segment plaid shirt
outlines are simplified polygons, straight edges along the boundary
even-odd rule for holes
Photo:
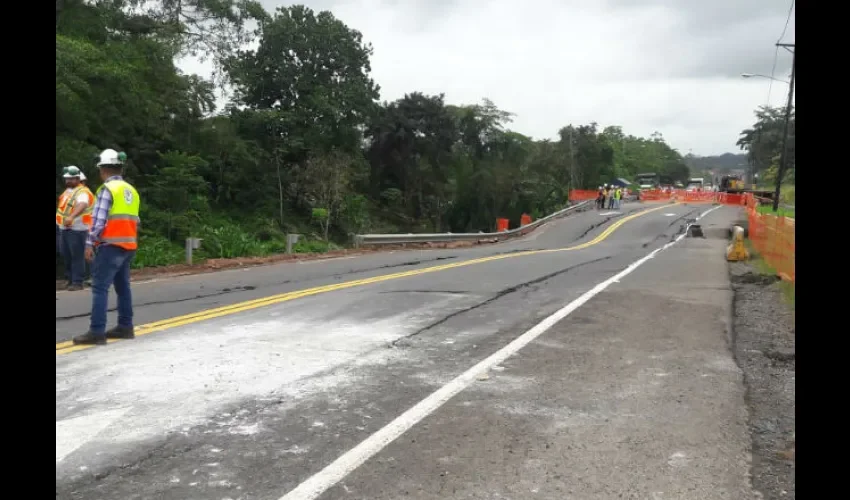
[[[106,225],[109,212],[113,204],[113,200],[111,192],[107,189],[100,189],[95,202],[92,213],[93,219],[93,223],[87,239],[87,246],[92,247],[98,241],[99,237]],[[103,184],[115,180],[123,180],[121,175],[109,177]]]

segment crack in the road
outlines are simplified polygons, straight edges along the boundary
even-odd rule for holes
[[[214,292],[175,299],[165,300],[157,300],[146,302],[134,303],[134,308],[137,309],[155,305],[174,304],[178,303],[204,299],[244,291],[256,290],[258,287],[250,285],[244,285],[220,289]],[[413,261],[409,261],[396,264],[390,264],[363,269],[352,269],[348,271],[340,273],[335,273],[329,276],[331,278],[338,278],[352,274],[361,273],[390,268],[416,266],[425,263],[433,262],[457,258],[457,256],[444,256],[428,259],[424,259]],[[55,321],[66,321],[89,317],[92,313],[88,312],[64,316],[57,316]],[[287,280],[263,286],[262,288],[266,288],[290,284],[296,284],[308,280]],[[113,312],[117,311],[117,307],[108,308],[108,312]]]
[[[583,262],[554,272],[532,280],[505,288],[486,300],[463,309],[454,312],[412,333],[392,341],[387,347],[395,347],[401,342],[408,340],[444,323],[453,318],[489,304],[507,295],[522,289],[548,280],[559,275],[564,274],[577,268],[611,259],[611,255],[601,258]]]
[[[579,240],[585,237],[588,233],[597,228],[607,223],[616,218],[620,217],[622,215],[614,215],[616,216],[611,216],[604,219],[600,223],[593,224],[586,229],[581,235],[573,239],[573,241]]]
[[[461,295],[471,293],[467,291],[449,290],[390,290],[388,291],[379,291],[378,294],[383,294],[410,293],[424,293],[447,294],[457,294]]]
[[[257,287],[249,285],[239,286],[230,288],[226,288],[213,292],[205,294],[198,294],[194,296],[168,300],[160,300],[133,304],[133,308],[140,308],[153,305],[171,304],[214,297],[242,291],[248,291],[255,290]],[[65,316],[57,316],[55,321],[64,321],[87,317],[92,314],[89,312]],[[108,312],[114,312],[118,307],[108,308]],[[278,284],[286,284],[291,282],[291,279]]]

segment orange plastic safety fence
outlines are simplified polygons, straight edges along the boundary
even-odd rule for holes
[[[598,195],[597,191],[591,190],[578,190],[574,189],[569,192],[569,201],[578,201],[595,200]]]
[[[751,195],[747,195],[747,204],[749,227],[749,238],[753,246],[766,262],[775,270],[782,279],[795,283],[795,219],[767,214],[760,214],[757,210],[757,204]]]
[[[641,201],[664,201],[669,200],[673,197],[673,192],[668,190],[662,190],[655,189],[651,190],[641,190],[639,195]]]

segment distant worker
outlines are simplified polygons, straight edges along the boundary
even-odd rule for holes
[[[63,171],[66,188],[59,199],[56,215],[56,224],[59,229],[60,251],[64,262],[65,276],[67,283],[67,290],[73,291],[82,289],[86,266],[85,257],[85,244],[92,221],[92,210],[94,202],[94,196],[86,186],[81,184],[82,173],[77,166],[68,166]]]
[[[87,261],[94,262],[92,277],[92,311],[89,331],[72,339],[75,344],[106,344],[107,338],[133,339],[134,335],[132,298],[130,284],[130,267],[137,249],[140,200],[137,190],[121,177],[127,155],[107,148],[99,156],[97,165],[104,183],[98,191],[94,207],[93,224],[86,243],[85,256]],[[106,331],[109,286],[114,286],[117,296],[118,326]]]
[[[615,195],[614,196],[615,200],[615,204],[614,204],[616,209],[619,210],[621,206],[622,192],[621,188],[618,187],[615,191]]]
[[[597,194],[596,203],[596,208],[599,209],[604,209],[605,193],[603,187],[604,186],[599,186]]]
[[[610,188],[609,192],[608,203],[608,208],[609,210],[614,209],[616,200],[615,199],[616,190],[613,184]]]

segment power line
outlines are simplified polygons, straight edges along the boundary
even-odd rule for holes
[[[776,43],[781,43],[781,42],[785,35],[789,24],[791,15],[793,11],[795,2],[796,1],[792,0],[789,9],[786,19],[785,25],[783,29],[782,33]]]
[[[771,79],[769,83],[766,105],[770,106],[770,99],[772,91],[772,87],[775,75],[775,71],[777,62],[779,46],[775,47],[774,59],[770,75]],[[785,36],[795,4],[795,0],[791,0],[784,27],[776,43],[779,44]]]
[[[766,102],[766,106],[770,107],[770,100],[772,89],[773,81],[774,83],[775,71],[777,62],[779,46],[776,46],[774,56],[772,68],[771,70],[768,90]]]

